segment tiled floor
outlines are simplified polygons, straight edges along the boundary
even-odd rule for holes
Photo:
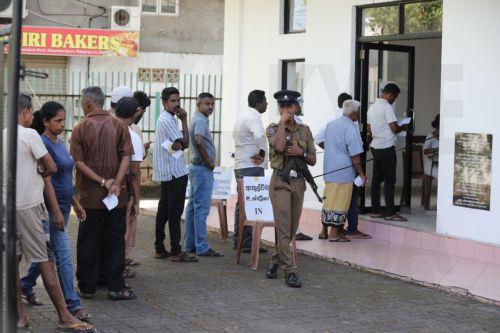
[[[315,238],[311,241],[296,242],[298,250],[304,253],[328,259],[339,260],[354,265],[381,271],[429,284],[434,284],[455,290],[459,289],[467,293],[494,301],[500,304],[500,265],[499,261],[500,249],[494,247],[477,244],[470,248],[460,240],[440,237],[439,235],[408,230],[403,233],[385,224],[362,224],[369,227],[363,230],[377,236],[377,239],[363,240],[353,240],[349,243],[331,243],[325,240],[316,239],[321,226],[301,223],[301,231]],[[213,207],[208,222],[208,226],[213,229],[219,229],[220,225],[216,210]],[[262,240],[274,243],[274,232],[272,228],[265,228],[262,235]],[[152,211],[156,210],[157,201],[145,201],[140,207]],[[230,204],[228,210],[228,222],[229,230],[233,231],[233,211]],[[305,219],[312,217],[315,212],[307,211]]]

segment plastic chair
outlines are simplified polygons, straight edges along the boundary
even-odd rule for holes
[[[237,179],[237,191],[240,210],[239,211],[239,226],[237,246],[236,264],[239,264],[240,260],[243,242],[243,234],[245,226],[252,226],[252,232],[251,257],[249,268],[256,271],[258,267],[261,236],[263,228],[268,227],[275,228],[275,221],[249,221],[246,217],[243,186],[243,179]],[[295,236],[293,236],[291,241],[293,266],[296,266],[296,245]]]
[[[228,234],[227,213],[227,200],[221,199],[216,199],[218,200],[213,200],[211,201],[211,205],[216,207],[218,212],[220,225],[220,236],[222,241],[228,239]]]

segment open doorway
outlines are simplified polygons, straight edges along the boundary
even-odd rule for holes
[[[401,212],[408,218],[408,222],[393,222],[376,219],[375,221],[431,232],[436,231],[437,173],[429,186],[429,178],[424,175],[426,159],[433,157],[423,154],[427,135],[433,131],[431,124],[436,115],[439,114],[441,77],[441,27],[442,1],[416,1],[412,0],[377,4],[357,7],[356,69],[355,98],[362,102],[361,125],[365,148],[369,147],[366,140],[367,134],[367,111],[379,94],[386,82],[394,82],[401,88],[401,94],[394,105],[395,113],[398,118],[411,117],[410,130],[406,132],[406,136],[399,136],[396,142],[398,162],[395,202]],[[369,213],[371,208],[370,189],[369,184],[360,194],[360,213]],[[371,152],[367,151],[365,158],[366,162],[365,166],[369,179],[372,174]]]

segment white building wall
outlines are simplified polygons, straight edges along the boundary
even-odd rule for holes
[[[500,115],[495,98],[500,87],[500,70],[498,64],[500,25],[500,2],[496,0],[444,0],[442,47],[441,98],[441,143],[437,225],[438,232],[464,238],[500,245],[500,213],[498,209],[499,187],[498,139],[500,135]],[[336,96],[343,91],[353,92],[354,79],[355,6],[375,2],[363,0],[308,0],[307,33],[284,35],[280,33],[282,14],[280,1],[256,0],[234,0],[225,2],[224,82],[223,89],[223,141],[222,164],[230,166],[233,162],[228,153],[234,150],[231,134],[236,114],[246,107],[246,95],[253,89],[265,89],[270,102],[268,111],[263,118],[265,125],[277,119],[277,110],[272,94],[280,88],[280,59],[306,58],[305,107],[304,120],[315,132],[328,119],[336,104]],[[452,204],[453,188],[454,132],[473,132],[493,134],[493,158],[491,208],[490,212],[457,207]],[[305,202],[305,208],[320,208],[309,190]],[[318,155],[318,165],[311,171],[314,175],[322,172],[322,155]]]
[[[437,232],[500,245],[500,212],[499,208],[500,186],[499,174],[500,170],[499,148],[500,130],[500,114],[498,110],[498,97],[500,86],[500,69],[498,62],[500,51],[499,37],[500,33],[500,2],[496,0],[482,0],[473,2],[466,0],[444,0],[442,62],[440,159],[438,197]],[[493,150],[491,196],[491,212],[453,206],[454,137],[456,132],[488,133],[493,135]]]
[[[247,104],[246,99],[249,91],[259,89],[266,91],[269,103],[268,111],[263,118],[264,125],[278,119],[276,103],[272,96],[281,87],[281,65],[280,60],[287,59],[305,58],[306,72],[304,99],[304,122],[310,126],[313,132],[317,131],[329,118],[337,104],[336,99],[339,93],[346,91],[352,93],[354,84],[355,5],[372,4],[373,0],[337,0],[333,1],[315,0],[308,0],[307,32],[296,34],[281,34],[282,21],[282,1],[274,0],[233,0],[225,2],[223,113],[222,127],[225,132],[223,137],[225,144],[222,148],[222,164],[230,166],[234,163],[227,152],[234,150],[234,146],[231,133],[237,112],[241,111]],[[309,189],[305,201],[305,207],[319,209],[320,205]],[[323,170],[321,153],[316,166],[310,170],[315,175],[320,174]],[[318,179],[319,187],[322,192],[322,180]]]

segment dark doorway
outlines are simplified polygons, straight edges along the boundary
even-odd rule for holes
[[[362,136],[366,151],[368,151],[367,134],[367,111],[379,95],[379,90],[384,82],[395,82],[401,89],[401,93],[395,105],[395,112],[398,117],[409,117],[414,118],[414,86],[415,48],[410,46],[395,45],[379,43],[359,43],[359,74],[356,78],[356,94],[362,103],[361,116]],[[413,129],[406,132],[406,137],[399,137],[398,150],[404,150],[403,159],[403,191],[400,209],[408,211],[411,207],[412,155]],[[362,212],[369,212],[370,208],[366,203],[366,192],[364,187],[360,195],[360,207]],[[369,153],[364,153],[364,167],[367,171],[367,163],[370,159]],[[412,120],[410,127],[414,124]]]

